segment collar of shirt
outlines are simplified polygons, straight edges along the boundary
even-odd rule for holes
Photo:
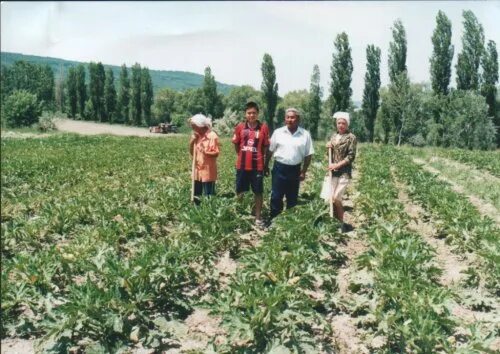
[[[261,126],[261,124],[259,120],[257,120],[257,123],[255,127],[253,128],[250,127],[247,121],[245,123],[245,128],[248,129],[259,130]]]
[[[298,126],[296,131],[293,133],[289,130],[287,126],[283,126],[285,127],[282,127],[284,133],[294,136],[298,136],[302,134],[303,134],[304,130],[302,127]]]

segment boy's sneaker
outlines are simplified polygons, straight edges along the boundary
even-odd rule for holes
[[[350,231],[349,229],[349,225],[345,223],[342,223],[340,230],[341,228],[341,233],[346,233]]]

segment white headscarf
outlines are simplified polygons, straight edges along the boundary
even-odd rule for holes
[[[195,125],[202,128],[203,127],[207,127],[211,128],[212,126],[212,120],[204,115],[200,113],[201,114],[197,114],[190,118],[190,122]]]
[[[334,113],[333,118],[338,119],[342,119],[346,120],[347,124],[348,127],[350,123],[350,116],[348,112],[343,112],[339,111]]]

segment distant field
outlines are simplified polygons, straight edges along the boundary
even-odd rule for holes
[[[417,353],[498,350],[500,226],[470,202],[468,193],[485,200],[487,191],[466,189],[462,195],[413,160],[440,155],[466,170],[473,165],[477,177],[494,175],[499,153],[476,152],[483,162],[478,166],[459,152],[440,150],[422,154],[422,150],[363,144],[359,148],[353,183],[346,197],[348,220],[355,230],[341,235],[337,223],[329,218],[327,205],[318,197],[325,170],[323,147],[319,144],[308,178],[301,187],[300,205],[278,217],[271,228],[264,232],[254,229],[249,195],[239,205],[234,197],[234,151],[229,139],[222,139],[217,195],[196,208],[189,202],[191,163],[187,152],[188,136],[173,136],[166,140],[135,137],[81,136],[60,133],[46,138],[1,139],[2,311],[2,342],[31,337],[37,350],[61,352],[115,352],[122,350],[214,352],[352,352],[353,347],[366,352],[385,353],[406,352]],[[265,214],[268,208],[270,177],[265,180]],[[500,190],[497,180],[489,178],[492,189]],[[447,173],[447,178],[458,184],[464,181]]]

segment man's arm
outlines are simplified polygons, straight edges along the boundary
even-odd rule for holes
[[[264,166],[264,170],[265,176],[268,176],[269,174],[269,164],[271,159],[273,155],[273,153],[266,147],[265,161]]]
[[[307,156],[304,159],[303,165],[302,169],[300,173],[300,180],[303,181],[307,172],[309,166],[312,158],[312,154]]]

